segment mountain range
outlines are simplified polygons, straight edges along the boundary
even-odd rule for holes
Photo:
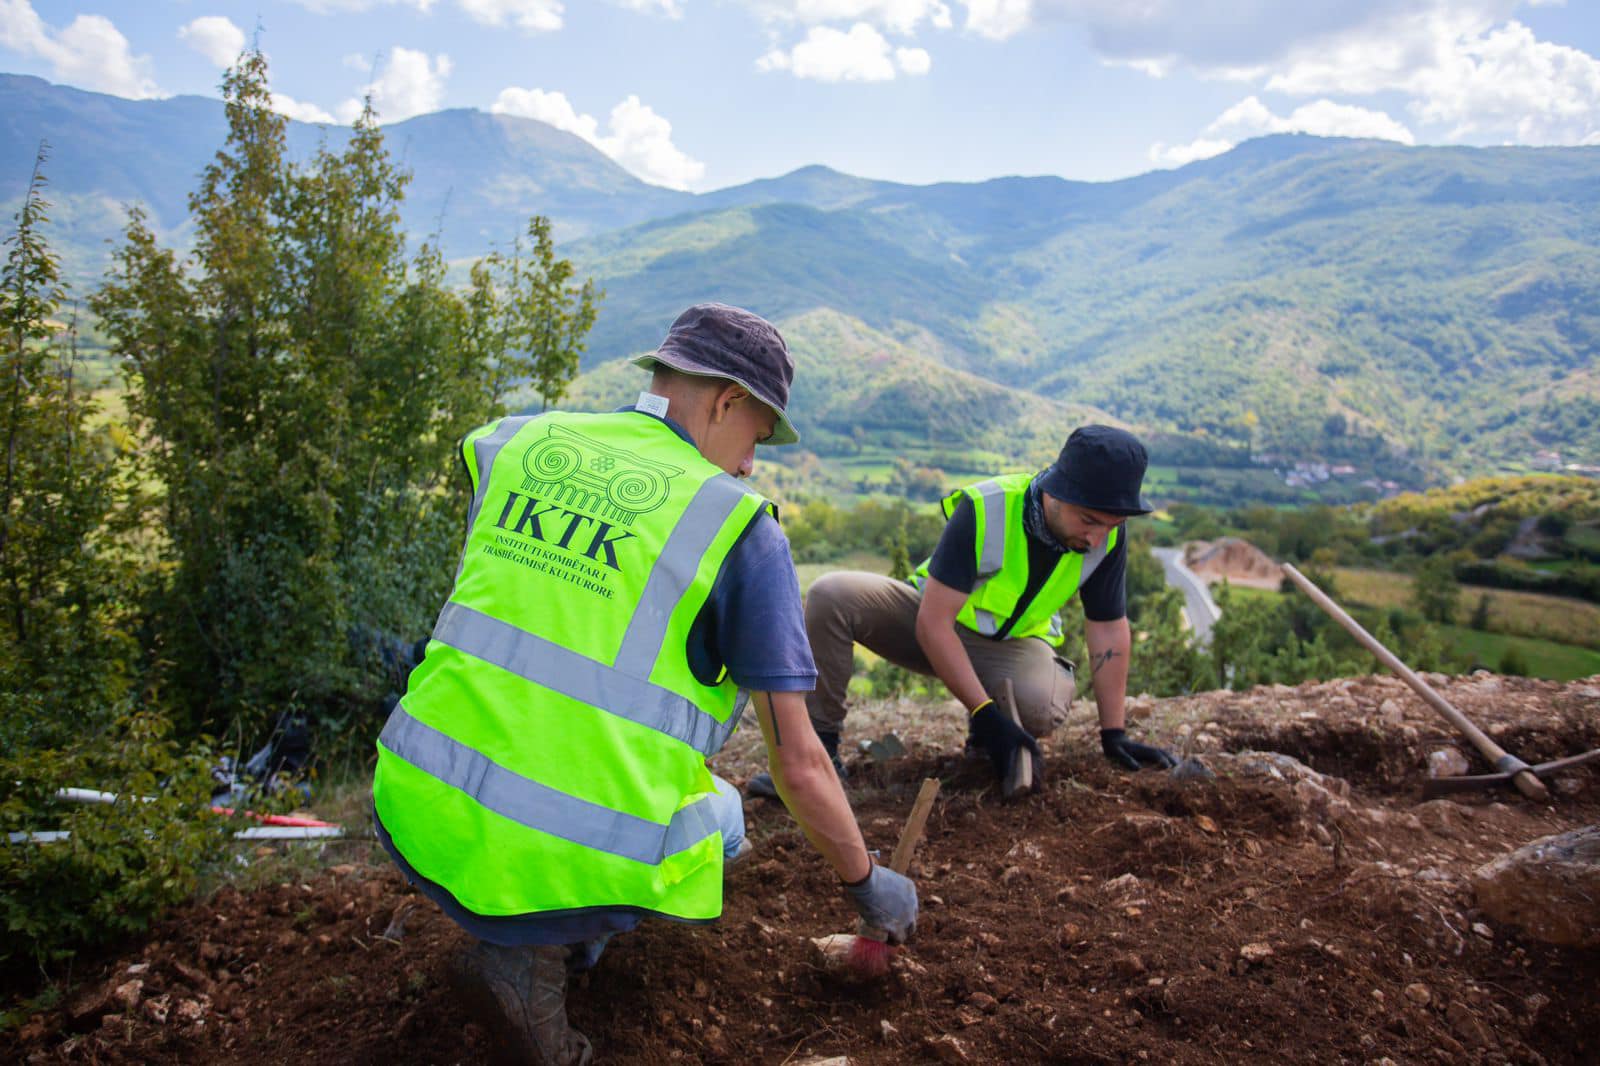
[[[643,184],[578,137],[528,119],[448,110],[384,127],[389,150],[414,173],[402,217],[412,235],[439,233],[448,257],[462,261],[509,242],[534,212],[552,217],[565,254],[606,290],[586,358],[578,397],[613,395],[622,376],[605,365],[653,346],[682,306],[710,298],[752,307],[785,327],[801,365],[795,413],[824,456],[865,435],[928,436],[937,446],[1035,458],[1066,421],[1090,417],[1118,420],[1195,449],[1274,463],[1315,460],[1412,471],[1427,478],[1600,460],[1600,147],[1470,149],[1277,134],[1184,167],[1101,184],[1035,176],[917,186],[858,178],[819,167],[698,195]],[[133,102],[0,74],[0,205],[17,202],[41,137],[52,144],[48,169],[56,244],[78,285],[94,283],[129,202],[143,202],[166,241],[185,243],[187,193],[225,134],[220,101],[195,97]],[[290,150],[297,158],[344,140],[348,131],[290,123]]]

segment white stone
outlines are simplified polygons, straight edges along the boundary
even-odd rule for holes
[[[1470,771],[1470,764],[1465,756],[1452,746],[1431,751],[1427,757],[1428,773],[1429,778],[1442,778],[1464,776]]]

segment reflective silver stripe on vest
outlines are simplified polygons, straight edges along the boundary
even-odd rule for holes
[[[985,533],[978,560],[978,575],[984,578],[1002,570],[1005,558],[1007,515],[1004,489],[996,480],[989,480],[972,487],[983,500],[985,519]]]
[[[620,671],[471,608],[452,602],[445,604],[433,633],[434,639],[534,683],[683,742],[709,757],[720,749],[738,721],[733,715],[723,724],[677,693]]]
[[[703,483],[674,527],[651,569],[643,592],[625,634],[615,662],[615,668],[643,679],[650,675],[665,640],[671,615],[692,583],[703,559],[731,514],[751,490],[725,472]]]
[[[401,706],[395,707],[380,737],[382,745],[401,759],[467,795],[486,808],[524,826],[588,848],[653,866],[709,837],[719,829],[709,795],[674,814],[667,826],[572,796],[511,771],[412,716]]]
[[[473,528],[487,493],[489,479],[488,475],[499,452],[522,428],[539,416],[516,416],[503,418],[494,430],[473,442],[472,446],[477,460],[477,482],[468,515],[468,531]]]
[[[1078,588],[1081,589],[1096,569],[1104,562],[1108,555],[1110,539],[1109,534],[1106,540],[1100,545],[1084,555],[1078,579]]]
[[[998,631],[1003,620],[988,610],[974,608],[974,618],[976,631],[985,636],[994,636]]]

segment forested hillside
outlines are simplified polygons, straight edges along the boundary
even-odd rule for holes
[[[742,207],[659,222],[581,242],[572,252],[608,289],[608,310],[597,327],[591,359],[646,348],[674,308],[715,277],[728,298],[753,302],[781,318],[822,306],[841,311],[945,364],[1048,397],[1093,405],[1135,425],[1228,442],[1252,455],[1385,466],[1402,454],[1434,477],[1525,465],[1539,450],[1556,449],[1565,461],[1600,462],[1600,379],[1594,365],[1600,322],[1600,149],[1439,149],[1287,136],[1264,139],[1176,172],[1091,187],[1047,179],[996,181],[977,186],[892,187],[833,211],[797,206]]]
[[[1157,465],[1193,468],[1210,493],[1289,501],[1304,494],[1279,491],[1296,463],[1350,467],[1352,479],[1415,486],[1463,475],[1600,463],[1600,147],[1471,149],[1276,135],[1182,168],[1099,184],[1040,177],[915,186],[873,181],[818,168],[694,196],[642,184],[581,140],[535,121],[453,110],[396,123],[385,132],[414,177],[401,217],[413,245],[432,234],[464,284],[467,258],[501,245],[534,210],[549,217],[566,254],[607,293],[585,360],[589,369],[651,347],[680,308],[708,297],[751,306],[804,337],[810,314],[826,311],[872,344],[821,351],[803,346],[798,417],[824,430],[845,410],[860,434],[886,438],[923,423],[963,442],[1006,436],[1006,416],[980,404],[939,402],[970,387],[953,369],[1020,393],[1006,407],[1041,411],[1032,398],[1087,406],[1174,444]],[[0,176],[0,199],[14,202],[39,137],[54,144],[53,196],[66,274],[92,286],[127,201],[145,203],[152,231],[181,249],[191,240],[182,195],[223,129],[219,103],[198,98],[130,102],[3,75],[0,79],[0,147],[15,164]],[[852,396],[850,375],[808,394],[806,373],[828,374],[848,353],[897,362],[908,351],[920,359],[921,390]],[[349,132],[288,123],[286,146],[291,159],[346,143]],[[833,465],[852,454],[822,434],[820,456]]]

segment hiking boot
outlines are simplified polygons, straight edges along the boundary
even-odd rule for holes
[[[828,754],[841,784],[848,779],[849,773],[838,753],[840,744],[840,734],[836,732],[828,732],[818,731],[817,735]],[[770,773],[762,772],[751,777],[746,785],[746,794],[751,797],[780,799]]]
[[[505,947],[479,941],[452,960],[452,986],[470,1018],[484,1028],[491,1040],[491,1060],[498,1063],[536,1063],[542,1066],[587,1066],[593,1053],[587,1039],[568,1025],[565,1007],[568,947],[564,946]]]

